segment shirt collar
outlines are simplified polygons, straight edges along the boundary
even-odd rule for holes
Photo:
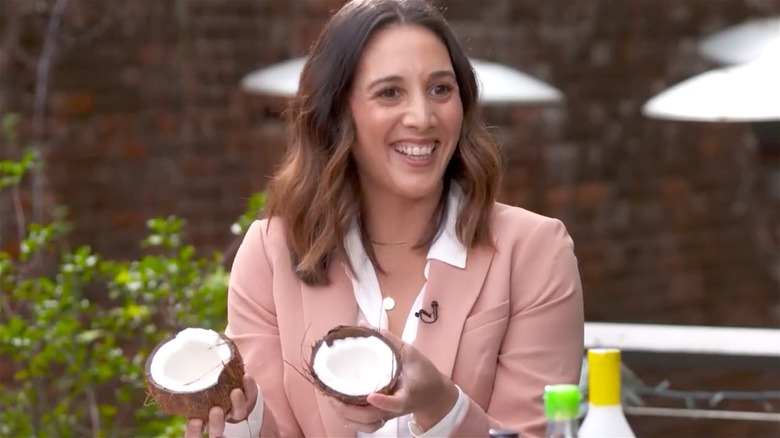
[[[463,197],[462,189],[456,184],[452,184],[447,203],[445,215],[444,228],[433,243],[427,255],[428,260],[435,259],[459,268],[464,269],[466,265],[467,251],[465,247],[460,241],[457,235],[456,225]]]
[[[457,236],[457,231],[456,227],[458,216],[463,198],[462,190],[458,185],[453,183],[449,192],[444,221],[444,227],[432,244],[427,255],[428,260],[435,259],[461,269],[466,268],[467,250]],[[362,245],[357,224],[353,222],[345,238],[345,247],[348,257],[359,276],[370,263]]]

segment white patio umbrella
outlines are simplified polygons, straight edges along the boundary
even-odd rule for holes
[[[305,62],[305,58],[295,58],[290,60],[278,63],[246,75],[241,82],[241,88],[255,93],[283,97],[293,97],[296,93],[298,88],[299,78]]]
[[[780,49],[765,54],[757,60],[746,64],[726,67],[709,71],[683,81],[677,84],[648,100],[643,107],[643,113],[649,117],[672,120],[710,122],[749,122],[780,121]]]
[[[705,57],[721,64],[740,64],[753,61],[769,50],[780,50],[780,16],[750,20],[728,28],[704,38],[699,45],[699,51]]]
[[[520,71],[505,65],[476,59],[469,59],[475,71],[480,90],[480,101],[484,104],[538,104],[557,103],[563,101],[563,94],[557,89],[535,78]]]
[[[484,104],[548,104],[557,103],[563,100],[563,95],[559,90],[537,79],[510,67],[495,63],[472,59],[471,63],[475,70],[480,87],[480,101]],[[305,61],[305,58],[294,58],[248,74],[241,80],[241,86],[248,91],[263,94],[282,97],[293,97],[297,91],[299,78]]]

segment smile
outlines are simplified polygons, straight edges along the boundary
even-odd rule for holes
[[[402,143],[400,142],[392,145],[393,149],[397,152],[408,156],[417,157],[425,157],[431,155],[437,146],[438,142],[435,141],[429,144],[418,144]]]

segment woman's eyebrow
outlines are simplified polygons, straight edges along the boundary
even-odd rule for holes
[[[368,88],[372,88],[379,84],[386,83],[398,82],[402,80],[402,77],[399,75],[389,75],[377,79],[373,81],[369,84]],[[450,70],[440,70],[434,72],[429,75],[429,78],[434,79],[438,79],[446,77],[452,78],[453,80],[456,79],[455,74]]]

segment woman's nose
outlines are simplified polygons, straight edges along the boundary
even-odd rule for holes
[[[424,130],[431,127],[435,124],[435,117],[433,109],[430,102],[423,96],[417,96],[411,99],[410,99],[406,107],[403,119],[403,125],[406,127],[413,128],[419,130]]]

